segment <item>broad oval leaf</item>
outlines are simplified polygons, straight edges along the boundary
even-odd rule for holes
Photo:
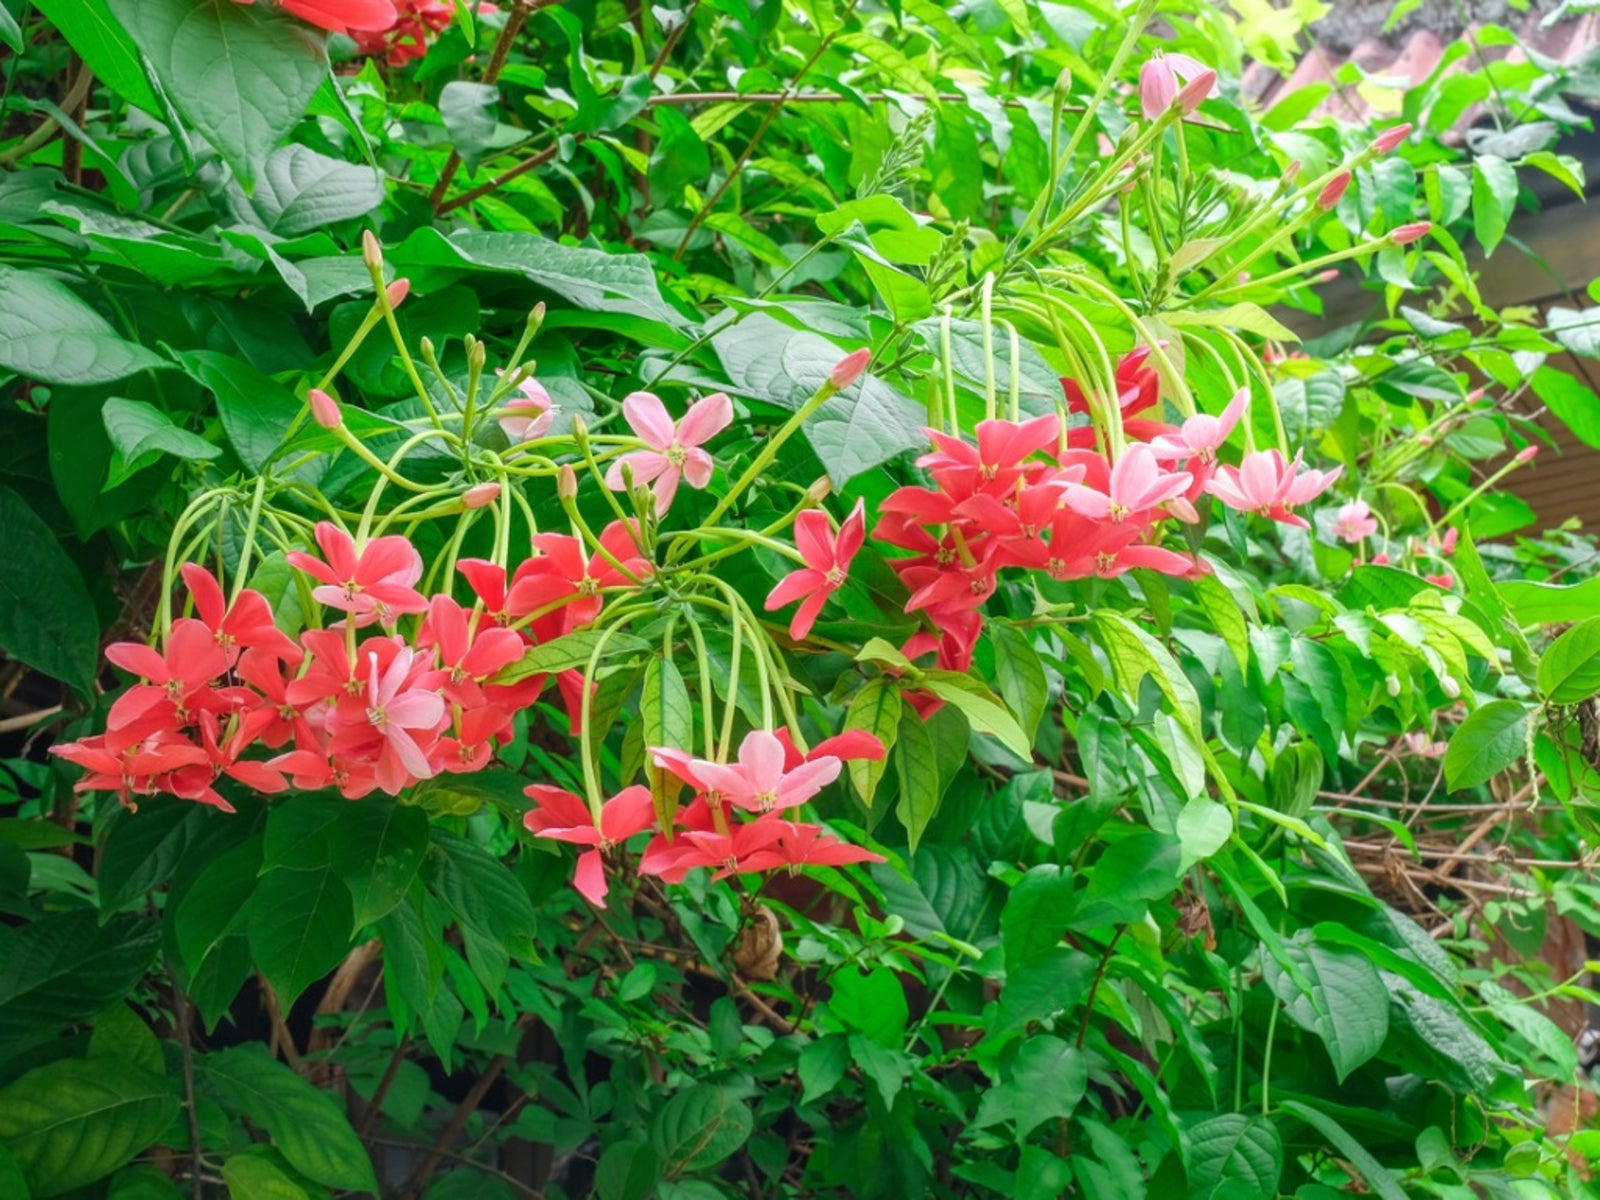
[[[1443,762],[1447,784],[1453,790],[1476,786],[1513,764],[1526,751],[1526,731],[1528,712],[1524,704],[1508,699],[1499,699],[1483,705],[1468,716],[1452,735]]]

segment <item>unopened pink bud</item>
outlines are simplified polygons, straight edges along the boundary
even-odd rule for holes
[[[1352,177],[1350,171],[1341,171],[1327,183],[1319,194],[1316,202],[1318,206],[1325,210],[1332,210],[1339,202],[1351,183]]]
[[[1197,75],[1178,92],[1174,101],[1184,115],[1190,115],[1199,107],[1200,103],[1216,90],[1217,75],[1215,71],[1208,69]]]
[[[307,399],[314,419],[318,425],[330,430],[342,427],[342,416],[339,404],[332,396],[322,390],[313,388],[309,391]]]
[[[1302,163],[1298,160],[1293,160],[1286,168],[1283,175],[1283,181],[1286,185],[1292,183],[1298,176],[1302,169]]]
[[[564,500],[574,500],[578,493],[578,484],[575,472],[571,465],[564,464],[558,469],[557,480],[557,487],[558,497]]]
[[[501,491],[501,484],[492,480],[472,486],[463,493],[462,500],[467,509],[477,509],[485,507],[497,499]]]
[[[1420,239],[1431,231],[1431,222],[1415,222],[1400,226],[1392,231],[1389,236],[1392,243],[1396,245],[1404,246]]]
[[[1538,444],[1530,444],[1518,452],[1515,457],[1516,463],[1527,463],[1532,461],[1538,455],[1540,448]]]
[[[392,309],[398,308],[408,295],[409,291],[409,280],[405,278],[400,278],[389,284],[385,290],[388,306]]]
[[[1469,404],[1483,398],[1487,391],[1487,387],[1479,387],[1472,390],[1466,395],[1465,400]]]
[[[1316,278],[1316,282],[1323,283],[1330,282],[1338,278],[1340,273],[1338,269],[1333,267],[1329,267],[1320,272]]]
[[[829,374],[828,381],[835,390],[844,390],[856,382],[865,370],[871,359],[871,349],[863,348],[852,353],[838,362]]]
[[[381,247],[374,233],[369,229],[364,229],[362,235],[362,253],[363,259],[369,270],[380,271],[383,265],[383,257]]]
[[[1432,447],[1435,443],[1435,439],[1430,435],[1424,434],[1419,436],[1417,440],[1419,445],[1423,447]]]
[[[1391,152],[1406,140],[1411,134],[1413,127],[1411,123],[1403,123],[1382,131],[1374,140],[1372,146],[1374,151],[1379,154],[1387,154]]]
[[[1389,555],[1381,552],[1374,555],[1371,561],[1375,565],[1388,565],[1390,561]]]

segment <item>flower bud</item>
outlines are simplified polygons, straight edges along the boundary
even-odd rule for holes
[[[1391,698],[1399,697],[1402,687],[1401,681],[1397,675],[1390,673],[1386,678],[1385,685],[1387,693]]]
[[[1411,123],[1403,123],[1384,130],[1377,136],[1372,144],[1372,148],[1375,153],[1381,155],[1389,154],[1407,139],[1414,128]]]
[[[854,384],[864,371],[871,358],[871,349],[862,347],[838,362],[829,374],[828,382],[836,390],[843,390]]]
[[[1328,283],[1339,278],[1340,273],[1338,269],[1330,266],[1317,274],[1315,281],[1319,283]]]
[[[537,332],[545,319],[547,310],[544,301],[539,301],[530,312],[526,324],[530,335]]]
[[[1323,188],[1317,197],[1316,204],[1324,210],[1331,210],[1335,208],[1347,190],[1352,180],[1352,174],[1348,171],[1339,171]]]
[[[1440,678],[1440,683],[1441,689],[1447,697],[1454,699],[1459,698],[1461,691],[1460,684],[1452,677],[1447,675]]]
[[[1208,69],[1197,75],[1177,93],[1174,102],[1184,115],[1192,114],[1199,107],[1200,103],[1215,91],[1217,78],[1216,71]]]
[[[462,496],[463,503],[467,509],[477,509],[485,507],[497,499],[501,491],[501,484],[494,481],[487,481],[473,486],[465,491]]]
[[[827,476],[823,476],[816,480],[808,489],[806,494],[808,501],[812,504],[820,504],[832,491],[831,483]]]
[[[558,471],[557,478],[557,496],[564,501],[574,500],[578,492],[578,482],[575,472],[570,464],[562,464]]]
[[[330,430],[339,428],[342,424],[342,416],[339,404],[333,397],[324,391],[314,388],[309,391],[307,399],[314,419],[318,425]]]
[[[1540,448],[1538,444],[1531,444],[1518,451],[1515,457],[1515,461],[1520,464],[1530,462],[1538,455]]]
[[[388,285],[385,290],[388,305],[389,309],[396,309],[408,297],[410,284],[408,278],[399,278]]]
[[[1371,561],[1375,565],[1388,565],[1390,561],[1389,555],[1381,552],[1374,555]]]
[[[1295,181],[1302,169],[1302,165],[1300,160],[1292,160],[1285,169],[1282,179],[1283,184],[1291,184]]]
[[[383,256],[381,247],[375,235],[371,229],[364,229],[362,233],[362,257],[369,270],[376,272],[381,271],[383,266]]]
[[[1389,238],[1393,244],[1401,246],[1407,245],[1420,239],[1431,231],[1431,223],[1423,221],[1406,224],[1391,231]]]
[[[469,335],[466,344],[466,356],[469,368],[476,371],[481,371],[485,365],[487,352],[485,343]]]

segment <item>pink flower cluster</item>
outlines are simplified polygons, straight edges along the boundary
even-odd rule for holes
[[[231,810],[214,785],[224,775],[263,793],[333,787],[351,799],[379,790],[392,794],[439,773],[476,771],[489,763],[495,743],[510,739],[512,716],[535,701],[546,681],[542,676],[499,685],[491,680],[528,648],[594,622],[609,590],[628,590],[653,570],[637,549],[634,531],[616,521],[600,535],[607,554],[586,555],[579,539],[563,534],[535,534],[533,555],[511,572],[483,560],[463,560],[458,567],[478,599],[470,610],[445,593],[428,598],[416,589],[424,567],[416,549],[402,536],[377,537],[361,545],[329,522],[315,528],[322,557],[295,552],[289,561],[316,582],[311,594],[321,604],[345,615],[336,625],[289,638],[276,627],[267,599],[246,588],[229,605],[215,577],[195,563],[181,569],[198,615],[176,619],[160,650],[137,642],[109,646],[106,657],[140,679],[112,704],[105,733],[54,747],[54,752],[86,769],[77,790],[110,791],[131,807],[135,797],[166,793]],[[582,675],[572,670],[557,677],[575,724],[582,705]],[[413,641],[391,632],[399,616],[423,616]],[[264,758],[244,757],[256,746],[274,754]]]
[[[809,801],[839,776],[845,759],[883,759],[886,750],[876,737],[858,729],[827,740],[803,755],[786,731],[753,730],[742,741],[736,763],[721,763],[695,758],[676,748],[650,748],[653,764],[693,790],[693,801],[679,810],[672,829],[660,828],[649,788],[629,786],[603,804],[597,822],[583,798],[557,787],[536,784],[525,790],[537,805],[524,817],[525,826],[537,836],[589,847],[578,858],[574,883],[580,894],[602,908],[608,891],[604,859],[635,835],[655,831],[637,863],[637,872],[677,884],[696,868],[710,868],[714,879],[775,869],[885,861],[879,854],[842,842],[818,825],[791,820],[791,810]]]
[[[396,12],[392,22],[384,27],[352,32],[360,52],[375,58],[382,57],[390,66],[399,67],[424,56],[433,39],[455,20],[455,4],[462,0],[392,0]],[[494,12],[496,6],[487,3],[479,6],[478,12]]]
[[[1119,417],[1127,445],[1114,461],[1093,446],[1095,431],[1091,427],[1066,428],[1055,414],[1021,422],[990,420],[978,424],[975,442],[927,429],[934,450],[917,461],[931,475],[932,487],[904,486],[886,498],[873,537],[912,553],[889,563],[911,592],[907,612],[926,612],[937,632],[918,632],[902,648],[912,658],[934,651],[940,668],[966,671],[983,624],[981,610],[1007,567],[1038,570],[1057,580],[1115,577],[1137,567],[1181,577],[1206,571],[1203,561],[1159,545],[1169,520],[1197,522],[1196,502],[1206,493],[1234,508],[1303,528],[1307,522],[1294,511],[1327,489],[1339,473],[1311,471],[1275,450],[1246,453],[1238,466],[1220,465],[1216,456],[1244,415],[1249,393],[1241,391],[1218,417],[1200,413],[1176,427],[1146,416],[1159,401],[1159,377],[1146,363],[1148,347],[1124,355],[1116,371]],[[1087,412],[1090,405],[1076,381],[1062,380],[1070,412]]]

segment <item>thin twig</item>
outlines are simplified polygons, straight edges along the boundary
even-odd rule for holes
[[[203,1200],[204,1190],[202,1175],[203,1167],[199,1121],[197,1109],[192,1039],[193,1027],[193,1006],[186,993],[179,989],[175,989],[184,1078],[186,1115],[193,1163],[192,1182],[192,1200]]]
[[[485,1174],[497,1177],[520,1194],[534,1200],[544,1200],[545,1193],[528,1185],[503,1171],[455,1152],[435,1148],[431,1152],[444,1159],[455,1162]],[[421,1143],[400,1139],[373,1136],[364,1139],[370,1143],[406,1149],[419,1150],[424,1148]]]

